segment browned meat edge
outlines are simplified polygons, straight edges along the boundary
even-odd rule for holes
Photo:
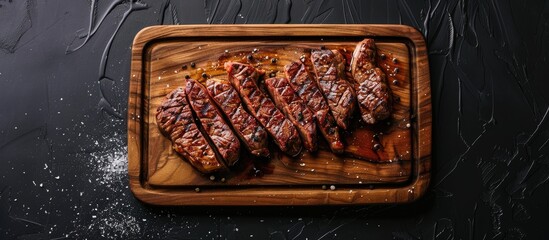
[[[290,85],[299,96],[306,103],[310,110],[314,113],[318,128],[319,128],[321,133],[328,142],[331,150],[335,153],[342,153],[344,150],[344,146],[340,139],[339,130],[333,116],[331,115],[329,107],[320,90],[309,74],[306,67],[303,63],[296,61],[286,65],[284,69],[286,77],[288,78]]]
[[[228,73],[230,81],[238,91],[248,110],[262,125],[269,133],[275,142],[283,152],[291,156],[295,156],[299,154],[302,148],[300,138],[295,127],[274,104],[272,100],[263,93],[259,88],[256,82],[261,73],[255,70],[251,65],[234,62],[227,62],[224,66]]]
[[[213,100],[222,111],[233,126],[233,128],[246,147],[253,155],[266,157],[270,155],[267,145],[268,138],[265,129],[258,123],[256,119],[247,112],[242,105],[238,93],[228,81],[219,79],[208,79],[206,83],[208,92]]]
[[[239,160],[240,144],[238,139],[232,131],[229,125],[224,120],[221,114],[214,103],[210,98],[208,91],[202,84],[192,79],[187,79],[186,84],[186,93],[191,107],[199,121],[205,133],[212,141],[215,148],[220,154],[222,158],[228,166],[232,166]]]
[[[317,151],[317,137],[314,113],[309,109],[305,103],[295,92],[291,87],[289,81],[285,78],[270,78],[265,80],[265,84],[266,88],[276,105],[296,127],[300,135],[305,148],[311,152]]]
[[[225,166],[219,160],[214,151],[198,128],[194,121],[190,106],[186,98],[185,90],[181,87],[171,92],[157,109],[156,120],[160,130],[165,135],[171,140],[173,149],[189,162],[198,170],[203,173],[209,173],[225,169]]]
[[[344,59],[340,52],[328,50],[312,50],[311,55],[311,60],[313,64],[316,82],[327,101],[330,108],[331,112],[335,119],[338,126],[344,129],[348,129],[348,122],[354,110],[356,97],[352,87],[342,76],[344,75]]]

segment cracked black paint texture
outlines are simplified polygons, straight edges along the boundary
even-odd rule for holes
[[[0,239],[80,239],[84,238],[165,239],[362,239],[366,237],[374,239],[548,239],[549,233],[543,226],[549,225],[549,99],[545,93],[549,88],[546,71],[549,64],[549,2],[541,0],[525,1],[472,0],[430,1],[390,0],[386,1],[260,0],[153,1],[149,0],[70,1],[0,0]],[[430,189],[422,199],[412,204],[345,207],[307,207],[163,208],[144,206],[134,199],[127,186],[126,117],[131,43],[136,33],[146,26],[162,24],[199,24],[267,23],[386,23],[411,25],[423,32],[429,48],[433,112],[433,176]]]

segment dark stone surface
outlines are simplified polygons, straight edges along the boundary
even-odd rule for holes
[[[0,239],[81,239],[85,238],[162,239],[354,239],[549,239],[549,209],[549,99],[545,93],[549,88],[546,71],[549,66],[549,1],[500,1],[496,0],[446,1],[357,1],[288,0],[176,1],[64,1],[0,0]],[[417,27],[427,39],[429,50],[434,120],[433,145],[434,173],[431,188],[424,198],[412,204],[351,207],[313,207],[161,208],[145,206],[134,199],[127,186],[126,153],[126,115],[131,44],[136,33],[147,25],[209,23],[401,23]]]

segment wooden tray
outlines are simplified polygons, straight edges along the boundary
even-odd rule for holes
[[[316,205],[339,204],[393,203],[411,202],[420,197],[428,186],[430,178],[431,138],[431,105],[428,63],[425,43],[421,34],[411,27],[400,25],[187,25],[183,26],[158,26],[145,28],[136,35],[133,45],[128,110],[128,167],[131,190],[137,198],[146,203],[157,205]],[[304,153],[296,158],[290,158],[276,151],[276,147],[271,146],[272,156],[270,160],[255,160],[243,151],[239,165],[229,174],[205,176],[194,169],[172,150],[171,142],[158,131],[155,118],[156,109],[164,98],[166,94],[182,84],[185,74],[200,80],[203,72],[213,77],[228,78],[222,67],[225,60],[247,61],[246,57],[256,49],[253,60],[269,73],[278,70],[277,76],[283,76],[282,69],[285,64],[308,54],[307,49],[325,47],[351,53],[356,43],[366,37],[376,39],[379,55],[383,54],[387,57],[379,62],[380,67],[386,71],[393,94],[401,100],[396,102],[391,120],[375,126],[368,126],[355,119],[353,130],[345,134],[346,148],[344,156],[337,156],[321,148],[316,154]],[[374,150],[374,143],[381,143],[382,149]],[[273,57],[279,60],[274,64],[270,62]]]

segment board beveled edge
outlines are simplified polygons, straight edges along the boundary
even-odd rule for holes
[[[426,45],[422,34],[414,28],[406,25],[360,24],[355,25],[335,24],[294,25],[280,24],[259,24],[255,25],[180,25],[147,27],[138,32],[133,40],[128,103],[128,170],[130,189],[136,198],[147,204],[171,206],[176,205],[208,205],[229,206],[258,205],[349,205],[383,203],[407,203],[415,201],[425,194],[430,182],[432,122],[430,79]],[[417,136],[414,140],[417,147],[415,154],[417,161],[414,171],[415,177],[410,185],[397,188],[368,189],[366,184],[363,188],[339,188],[335,190],[327,190],[307,188],[281,188],[265,187],[265,189],[253,188],[244,188],[230,189],[226,188],[206,189],[197,194],[194,189],[146,189],[141,182],[141,163],[142,155],[141,136],[143,116],[141,103],[143,78],[143,51],[149,42],[166,38],[192,37],[233,36],[358,36],[399,37],[409,39],[413,45],[413,63],[411,69],[415,78],[413,90],[417,120],[413,127]]]

